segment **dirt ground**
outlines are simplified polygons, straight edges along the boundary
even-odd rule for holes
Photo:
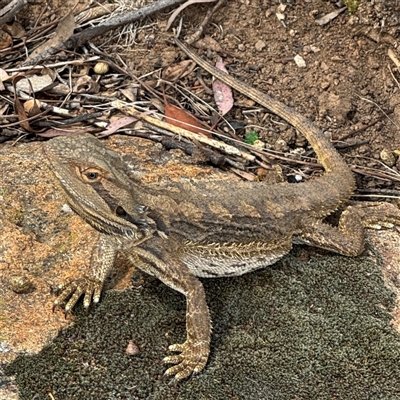
[[[280,5],[278,1],[253,1],[247,0],[228,3],[212,17],[212,24],[207,25],[204,34],[211,37],[220,46],[225,63],[231,74],[259,88],[309,117],[331,137],[356,173],[359,188],[366,194],[381,195],[387,194],[397,195],[400,140],[398,133],[400,106],[399,84],[400,74],[395,64],[388,56],[389,51],[400,59],[397,49],[399,31],[400,1],[361,1],[356,11],[351,15],[346,9],[334,19],[322,26],[316,22],[322,17],[337,10],[341,2],[327,1],[287,1]],[[144,81],[154,83],[159,75],[160,68],[166,68],[184,57],[171,43],[172,31],[165,32],[166,22],[170,13],[164,12],[130,28],[125,28],[95,39],[94,43],[120,65],[123,61],[136,77],[149,75]],[[226,117],[231,122],[246,121],[248,130],[256,130],[265,147],[282,155],[290,153],[308,155],[303,137],[297,135],[293,128],[248,101],[240,95],[235,95],[236,106]],[[23,26],[30,27],[40,15],[44,24],[70,11],[75,2],[53,0],[44,2],[35,2],[19,14]],[[182,37],[192,34],[205,15],[210,4],[197,4],[189,7],[181,13],[183,20]],[[149,1],[118,3],[127,9],[147,5]],[[215,53],[209,47],[198,51],[204,57],[213,57]],[[212,97],[197,89],[195,93],[209,103],[213,102]],[[295,56],[302,56],[306,66],[300,68],[294,61]],[[286,168],[286,174],[294,175],[299,172],[296,166]],[[74,14],[85,8],[85,2],[81,0],[77,3]],[[195,86],[200,82],[192,76],[184,81]],[[211,81],[210,76],[200,72],[209,86]],[[182,102],[182,97],[174,92],[169,92]],[[243,138],[244,129],[236,131]],[[28,135],[28,140],[34,139],[34,135]],[[103,3],[109,7],[115,3]],[[177,19],[172,27],[176,27]]]
[[[352,12],[346,9],[322,26],[317,21],[344,7],[342,2],[316,0],[282,1],[243,0],[227,2],[212,18],[212,22],[206,26],[203,36],[211,38],[207,45],[194,43],[200,56],[215,60],[215,52],[211,49],[218,46],[226,66],[231,74],[262,90],[302,113],[316,123],[332,140],[355,173],[357,184],[356,200],[382,199],[397,202],[399,197],[400,137],[398,133],[400,122],[400,53],[398,49],[400,12],[400,1],[352,1]],[[165,69],[186,58],[172,43],[173,30],[178,24],[178,18],[166,32],[166,24],[172,11],[160,13],[132,26],[122,28],[94,39],[94,43],[108,59],[125,68],[148,85],[162,91],[156,84]],[[267,162],[281,164],[287,180],[306,179],[316,171],[306,165],[297,165],[287,161],[303,156],[305,161],[313,161],[313,154],[304,138],[285,122],[235,92],[235,107],[225,116],[232,126],[239,127],[235,134],[241,139],[254,130],[265,149],[271,152]],[[77,2],[50,0],[30,3],[18,15],[17,19],[27,30],[39,21],[44,25],[72,11],[75,16],[91,4],[84,0]],[[214,98],[201,85],[211,86],[212,78],[201,70],[182,79],[179,83],[208,104],[214,105]],[[189,6],[181,14],[183,23],[181,37],[191,35],[202,21],[210,5],[206,3]],[[0,130],[0,142],[19,138],[20,142],[42,140],[33,134],[27,134],[21,129],[12,127]],[[151,4],[149,0],[121,1],[103,2],[103,6],[109,10],[114,7],[125,12]],[[25,60],[22,53],[19,57],[5,57],[0,67],[10,68],[19,66]],[[195,113],[186,99],[179,91],[167,87],[167,93]],[[145,90],[138,92],[138,100],[153,100],[153,95]],[[71,58],[65,52],[51,58],[51,63]],[[305,61],[305,67],[298,66],[294,59],[299,56]],[[121,87],[128,87],[136,82],[129,79],[122,82]],[[89,124],[82,123],[77,129],[85,130]],[[246,166],[251,173],[255,168],[255,164]],[[77,76],[81,72],[77,66],[73,71]],[[84,50],[78,48],[76,58]],[[276,153],[281,158],[277,160],[273,158]],[[84,51],[91,54],[91,50],[86,47]],[[11,118],[5,122],[18,121]]]

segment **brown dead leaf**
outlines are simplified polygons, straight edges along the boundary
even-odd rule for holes
[[[167,67],[162,73],[162,78],[167,81],[174,82],[183,77],[191,73],[194,69],[196,65],[192,60],[184,60],[177,64]]]
[[[77,26],[78,25],[80,25],[87,21],[91,20],[110,14],[117,9],[118,5],[119,4],[103,4],[100,6],[87,9],[86,9],[78,14],[75,18]]]
[[[75,22],[74,15],[70,12],[60,21],[56,29],[55,34],[51,38],[41,45],[36,49],[32,53],[28,58],[28,60],[34,58],[52,47],[56,46],[62,43],[69,38],[73,34],[75,27]]]
[[[224,51],[220,45],[216,40],[209,36],[205,36],[204,38],[197,41],[193,44],[196,48],[201,49],[207,50],[209,49],[216,52],[224,52]]]
[[[26,78],[24,77],[26,76],[17,76],[13,79],[14,93],[14,108],[18,116],[19,121],[22,128],[28,132],[32,132],[34,131],[31,127],[28,120],[28,117],[22,104],[18,97],[16,86],[19,80]]]
[[[5,87],[3,83],[5,81],[10,80],[10,76],[8,75],[6,71],[0,68],[0,90],[5,90]]]
[[[37,115],[41,113],[40,106],[41,105],[40,101],[39,101],[35,99],[28,99],[23,105],[24,109],[28,116],[29,117],[31,117]]]
[[[126,88],[122,88],[118,90],[129,100],[129,101],[134,102],[137,100],[137,96],[138,88],[128,87]]]
[[[5,114],[7,111],[9,107],[9,104],[5,104],[1,107],[0,108],[0,114],[1,116],[5,115]]]
[[[77,81],[73,87],[73,92],[78,93],[83,93],[94,94],[99,92],[100,90],[100,85],[89,76],[83,76],[77,79]]]
[[[236,168],[231,167],[230,170],[239,176],[248,181],[255,181],[256,177],[255,175],[249,172],[240,170]]]
[[[0,50],[5,49],[11,46],[12,44],[12,39],[11,35],[0,29]]]
[[[4,24],[2,28],[2,29],[14,38],[20,39],[26,35],[26,32],[21,23],[17,21],[15,21],[11,24]]]
[[[345,6],[328,14],[322,17],[315,20],[316,23],[321,26],[325,25],[331,21],[335,18],[345,10],[348,8]]]
[[[165,121],[170,124],[187,130],[191,132],[204,135],[212,139],[211,133],[209,132],[210,128],[205,125],[192,115],[180,108],[173,105],[169,104],[164,93],[165,119]]]

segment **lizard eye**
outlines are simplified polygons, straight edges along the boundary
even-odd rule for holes
[[[98,170],[89,169],[85,171],[82,171],[81,175],[83,180],[86,182],[91,183],[98,181],[101,179],[101,175]]]
[[[96,172],[89,172],[85,174],[88,179],[90,180],[94,180],[98,178],[98,173]]]

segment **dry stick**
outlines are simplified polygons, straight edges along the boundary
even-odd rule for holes
[[[0,10],[0,26],[1,26],[15,17],[15,16],[21,8],[22,8],[27,4],[27,0],[12,0],[9,4]]]
[[[203,135],[194,133],[157,119],[149,116],[134,109],[134,107],[128,105],[118,100],[111,102],[112,106],[120,110],[125,112],[129,115],[133,116],[143,121],[145,121],[153,125],[166,129],[175,133],[178,135],[203,143],[207,144],[213,147],[221,150],[228,154],[233,155],[239,156],[247,160],[251,161],[255,161],[255,156],[241,151],[235,147],[228,145],[224,143],[207,137]]]
[[[352,167],[351,169],[354,173],[358,173],[358,174],[384,180],[391,182],[395,181],[396,182],[400,182],[400,179],[395,177],[392,175],[388,175],[384,173],[377,171],[371,171],[363,170],[362,167]]]
[[[400,198],[400,192],[399,190],[391,189],[379,189],[372,188],[368,189],[357,189],[357,193],[361,193],[365,195],[372,194],[379,194],[386,195],[399,196]]]
[[[206,25],[210,22],[211,18],[216,11],[227,1],[225,0],[219,0],[217,4],[211,9],[208,10],[206,16],[203,21],[198,27],[194,33],[187,38],[186,42],[187,44],[191,44],[198,40],[203,32]]]
[[[120,26],[135,22],[163,10],[168,7],[174,6],[185,1],[186,0],[160,0],[138,10],[136,10],[113,18],[99,26],[94,27],[73,35],[66,40],[55,47],[52,47],[30,60],[24,63],[23,65],[32,65],[37,64],[48,57],[55,54],[64,49],[73,49],[82,46],[85,42],[116,28]]]

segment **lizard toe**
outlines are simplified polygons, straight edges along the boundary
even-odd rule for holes
[[[208,343],[202,342],[195,342],[187,341],[183,344],[177,344],[169,346],[169,350],[181,352],[179,353],[181,354],[169,356],[164,358],[163,363],[176,364],[165,371],[165,375],[175,375],[175,381],[180,381],[187,378],[192,374],[200,372],[206,365],[209,353]]]
[[[81,296],[84,295],[84,299],[83,303],[85,309],[88,309],[91,303],[97,303],[99,300],[100,294],[103,284],[103,283],[97,280],[93,279],[89,277],[83,277],[78,279],[69,281],[59,286],[60,293],[56,299],[53,304],[53,309],[59,305],[65,304],[64,310],[66,314],[70,312],[73,307],[74,307]]]

